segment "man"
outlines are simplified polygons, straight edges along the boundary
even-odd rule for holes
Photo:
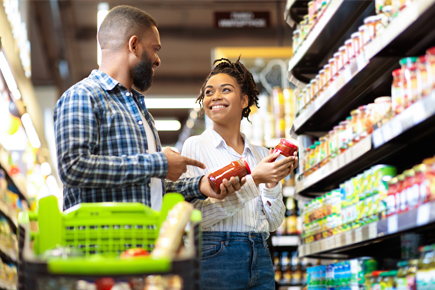
[[[222,199],[240,188],[244,181],[233,178],[220,187],[222,191],[219,195],[212,190],[205,176],[187,179],[177,180],[186,170],[188,165],[204,168],[202,163],[182,156],[167,147],[162,151],[160,142],[152,117],[147,111],[144,96],[137,91],[144,92],[150,88],[155,69],[162,64],[157,54],[161,47],[160,39],[156,21],[148,14],[141,10],[130,6],[118,6],[110,11],[101,25],[97,35],[102,51],[101,66],[87,77],[67,90],[58,101],[54,110],[54,116],[59,174],[64,186],[64,210],[82,202],[140,202],[157,210],[160,209],[162,196],[165,192],[180,192],[188,200],[207,196]]]

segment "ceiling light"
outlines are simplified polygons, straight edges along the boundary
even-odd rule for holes
[[[21,95],[19,91],[15,80],[11,70],[8,62],[3,52],[1,52],[0,55],[0,68],[4,78],[8,87],[11,92],[14,99],[21,99]]]
[[[157,130],[160,131],[178,131],[181,127],[181,123],[177,120],[155,120],[155,125]]]
[[[27,136],[32,147],[36,148],[40,148],[41,144],[40,140],[34,127],[33,123],[29,114],[27,113],[26,113],[21,117],[22,123],[26,131]]]
[[[195,104],[196,98],[167,98],[163,97],[161,98],[157,97],[153,98],[148,98],[148,96],[145,100],[146,105],[147,109],[191,109],[200,106],[197,104]]]
[[[97,29],[99,29],[101,25],[101,24],[108,13],[109,9],[109,4],[105,2],[103,2],[98,4],[97,23]],[[101,64],[101,48],[99,42],[97,41],[98,48],[97,49],[97,62],[100,67]]]

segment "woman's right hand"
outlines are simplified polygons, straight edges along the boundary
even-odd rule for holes
[[[288,157],[274,162],[269,161],[276,159],[280,155],[278,152],[272,153],[273,149],[270,149],[270,155],[263,159],[255,168],[252,172],[251,175],[253,179],[257,186],[261,183],[266,183],[266,186],[270,188],[275,187],[280,181],[291,173],[296,167],[298,163],[297,153],[295,153],[295,156]]]

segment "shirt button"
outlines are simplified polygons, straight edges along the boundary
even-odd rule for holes
[[[126,94],[126,96],[130,96],[131,95],[128,91]]]
[[[151,183],[149,181],[148,186],[149,187],[151,187]]]
[[[141,121],[139,121],[138,124],[141,125],[144,123]]]

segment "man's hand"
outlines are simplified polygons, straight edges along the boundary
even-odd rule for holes
[[[205,165],[199,161],[182,156],[177,152],[173,151],[170,147],[164,147],[166,148],[161,152],[164,153],[167,159],[168,163],[168,173],[166,179],[174,182],[179,179],[180,176],[187,171],[187,165],[196,166],[205,169]]]
[[[225,178],[220,186],[220,193],[218,194],[214,192],[209,182],[208,181],[208,174],[205,176],[203,176],[200,182],[199,187],[200,191],[203,195],[221,200],[225,198],[227,196],[239,190],[246,183],[246,179],[247,178],[243,177],[240,182],[238,177],[231,177],[229,182],[226,178]]]
[[[298,163],[297,152],[294,153],[294,156],[287,157],[283,159],[273,162],[269,162],[278,157],[280,153],[272,153],[272,148],[270,151],[270,155],[263,159],[256,167],[252,172],[252,176],[257,186],[261,183],[265,183],[268,188],[275,187],[278,183],[280,181],[287,176],[296,168]]]

